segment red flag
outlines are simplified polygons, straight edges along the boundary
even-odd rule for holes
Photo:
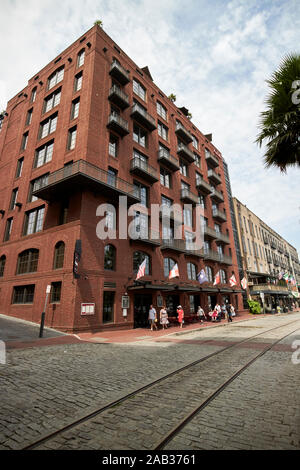
[[[176,263],[169,273],[169,279],[176,277],[179,277],[179,271],[177,263]]]
[[[216,285],[220,283],[220,272],[218,272],[215,276],[213,285]]]
[[[139,267],[136,279],[137,280],[145,275],[146,263],[146,257]]]
[[[234,273],[229,280],[230,286],[232,287],[238,284],[237,283]]]
[[[245,277],[241,280],[241,284],[242,288],[246,290],[247,286],[247,280]]]

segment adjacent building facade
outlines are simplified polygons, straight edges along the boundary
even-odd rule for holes
[[[225,161],[208,136],[203,135],[188,118],[188,110],[177,107],[155,84],[147,67],[139,68],[100,27],[95,26],[30,79],[26,87],[8,103],[0,134],[0,313],[38,322],[44,307],[47,286],[52,285],[46,315],[46,325],[68,332],[96,329],[145,326],[151,303],[158,309],[166,304],[171,315],[175,315],[177,305],[181,304],[187,313],[194,312],[200,304],[206,309],[223,300],[231,301],[238,311],[243,308],[227,188],[229,179]],[[172,212],[168,225],[164,223],[165,217],[161,215],[156,232],[150,229],[149,216],[145,213],[154,204],[167,208],[176,203],[182,210],[185,203],[190,206],[183,211],[182,240],[175,237],[176,218]],[[204,235],[204,246],[197,250],[190,250],[191,235],[196,226],[196,210],[202,207],[201,224]],[[140,237],[128,238],[120,211],[120,197],[130,212],[125,225],[133,224]],[[208,281],[200,285],[196,275],[205,269]],[[146,259],[145,275],[136,282],[138,269]],[[169,280],[169,271],[177,264],[180,276]],[[99,235],[102,229],[116,236],[103,239]],[[239,285],[230,288],[229,279],[234,274]],[[217,272],[221,282],[213,286]],[[102,204],[109,204],[104,212]],[[139,209],[133,208],[136,203],[140,204]]]
[[[248,282],[248,288],[243,295],[245,304],[248,297],[264,302],[267,311],[271,309],[276,305],[289,305],[295,300],[299,298],[298,286],[300,285],[300,268],[297,250],[258,217],[236,198],[233,198],[235,216],[238,229],[239,248],[241,253],[240,276],[246,278]]]

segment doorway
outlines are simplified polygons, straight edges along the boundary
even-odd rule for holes
[[[136,294],[134,297],[134,328],[144,328],[148,326],[149,325],[148,318],[150,305],[152,304],[152,295],[150,294]]]
[[[169,316],[174,317],[172,316],[177,316],[177,308],[180,303],[180,299],[179,295],[167,295],[165,300],[168,313]]]

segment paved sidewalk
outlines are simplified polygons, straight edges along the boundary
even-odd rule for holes
[[[193,331],[211,328],[218,328],[228,324],[227,320],[222,320],[220,323],[212,322],[185,324],[182,329],[178,326],[173,326],[165,330],[160,327],[158,331],[151,331],[150,328],[145,328],[117,330],[109,330],[97,332],[90,332],[75,334],[65,334],[48,328],[43,338],[38,338],[39,326],[34,324],[35,328],[32,333],[24,338],[24,335],[14,339],[12,334],[5,340],[7,349],[20,349],[36,347],[49,346],[68,344],[74,344],[83,342],[102,343],[132,343],[160,339],[168,337],[173,338],[187,333]],[[233,323],[241,322],[251,320],[258,318],[268,317],[271,315],[255,315],[245,312],[243,312],[233,319]],[[0,325],[2,320],[10,318],[0,315]],[[18,330],[20,333],[21,320],[18,320],[19,323]],[[27,325],[30,322],[22,322]],[[300,311],[299,309],[294,311]],[[275,314],[276,316],[281,314]]]

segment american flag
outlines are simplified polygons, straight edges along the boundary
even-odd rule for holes
[[[172,269],[170,270],[169,275],[169,279],[176,277],[179,277],[179,271],[177,263],[176,263]]]
[[[218,272],[215,276],[213,285],[216,285],[220,283],[220,272]]]
[[[236,284],[237,286],[237,282],[234,274],[230,277],[229,282],[231,287],[235,286]]]
[[[139,267],[136,279],[137,280],[145,275],[146,263],[146,257]]]

